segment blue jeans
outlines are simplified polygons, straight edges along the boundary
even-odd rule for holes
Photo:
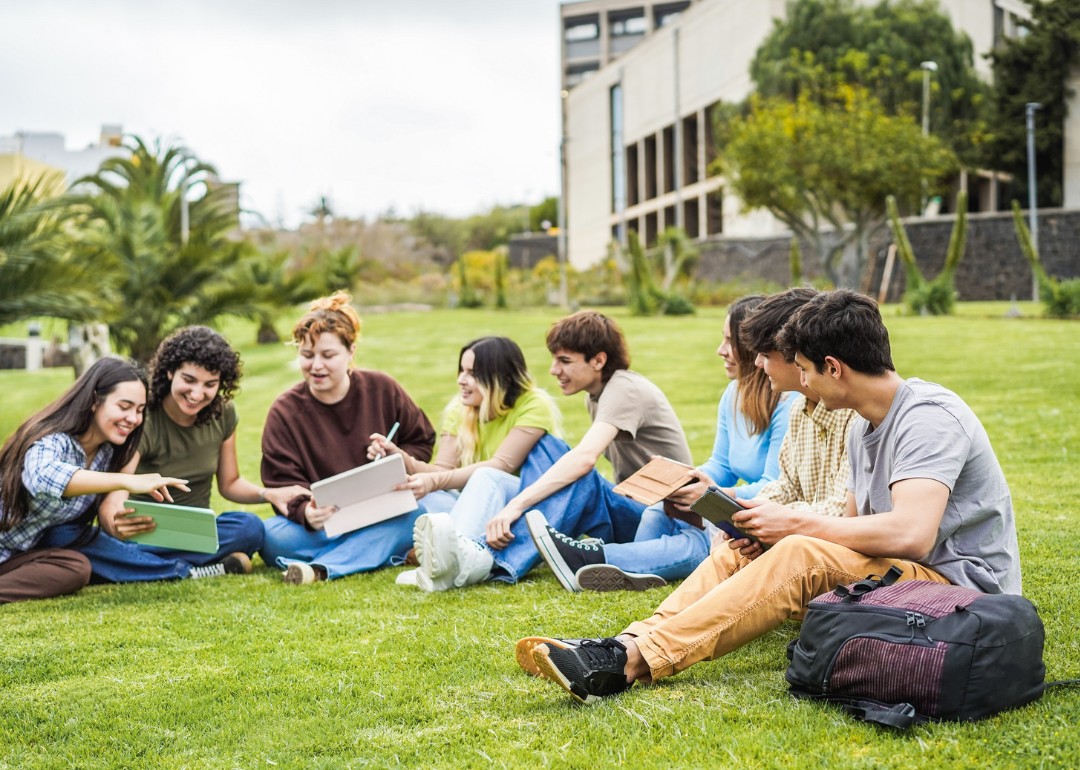
[[[521,488],[521,480],[517,476],[492,468],[483,467],[476,470],[469,479],[456,502],[450,510],[450,514],[459,533],[471,539],[484,539],[486,535],[486,524],[499,513],[506,504],[518,494]]]
[[[604,554],[607,562],[628,572],[658,575],[668,581],[684,579],[709,556],[710,546],[707,532],[685,522],[668,517],[663,511],[663,503],[646,508],[643,514],[633,543],[604,544]]]
[[[329,578],[333,579],[360,572],[373,570],[388,565],[393,557],[403,557],[413,545],[413,526],[415,521],[425,510],[419,509],[331,539],[322,531],[310,531],[304,526],[279,515],[261,522],[265,528],[265,543],[260,552],[265,563],[285,569],[292,562],[305,562],[325,569]]]
[[[253,514],[245,512],[225,512],[216,518],[219,543],[219,550],[213,554],[192,553],[120,540],[100,531],[89,544],[77,549],[89,559],[92,569],[92,581],[120,583],[185,578],[192,567],[215,563],[232,553],[242,552],[251,557],[263,544],[263,522]],[[85,529],[78,525],[66,524],[47,529],[39,547],[63,547],[74,542]]]
[[[540,562],[540,556],[532,540],[524,516],[517,520],[510,529],[515,539],[503,550],[490,549],[483,535],[484,526],[505,504],[498,501],[511,499],[533,483],[570,448],[564,441],[548,434],[537,443],[522,466],[516,489],[510,494],[512,485],[506,475],[488,472],[475,474],[466,485],[452,515],[461,516],[460,521],[474,531],[473,537],[489,549],[495,561],[494,579],[514,583]],[[594,470],[537,504],[534,508],[543,512],[550,525],[559,531],[573,537],[585,534],[601,538],[607,542],[628,542],[633,540],[645,506],[612,491],[614,484],[601,476]],[[470,501],[476,501],[477,510],[465,510]],[[469,492],[474,480],[479,485],[475,492]]]

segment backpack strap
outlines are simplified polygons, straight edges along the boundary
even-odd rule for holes
[[[916,712],[913,706],[907,703],[901,703],[895,704],[888,708],[884,708],[880,705],[872,702],[862,701],[852,699],[842,706],[845,712],[863,721],[899,729],[908,729],[917,721]]]
[[[841,596],[844,603],[858,602],[863,595],[878,588],[890,586],[897,582],[904,572],[898,567],[893,564],[884,576],[871,575],[864,579],[855,583],[849,588],[843,585],[838,586],[834,591],[836,595]]]
[[[1060,680],[1044,684],[1044,692],[1053,687],[1080,685],[1080,679],[1073,679],[1071,680]]]

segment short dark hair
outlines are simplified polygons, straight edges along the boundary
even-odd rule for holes
[[[814,364],[818,372],[823,372],[826,356],[834,357],[858,372],[872,376],[879,376],[895,369],[892,361],[888,332],[883,322],[877,303],[864,295],[848,290],[822,292],[801,307],[784,326],[777,338],[778,348],[787,358],[799,353]]]
[[[818,295],[818,290],[808,287],[797,287],[769,296],[741,323],[739,330],[739,341],[742,347],[755,354],[778,350],[776,336],[791,317],[804,305]],[[791,359],[784,358],[790,363]]]
[[[615,321],[595,311],[582,310],[564,318],[554,324],[547,334],[546,343],[550,352],[554,355],[560,351],[567,351],[582,354],[587,361],[594,359],[598,353],[605,352],[608,357],[602,371],[602,381],[607,382],[616,371],[629,369],[630,358],[626,342],[621,329]]]
[[[220,333],[204,326],[192,326],[180,329],[165,339],[159,346],[149,367],[150,373],[149,406],[153,407],[161,404],[171,391],[173,374],[186,363],[191,363],[219,376],[218,392],[212,402],[201,409],[196,417],[196,425],[203,425],[221,416],[225,404],[231,400],[238,390],[241,373],[240,357]]]

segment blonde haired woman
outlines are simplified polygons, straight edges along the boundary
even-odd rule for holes
[[[315,482],[369,462],[368,446],[371,438],[384,435],[397,422],[399,445],[411,458],[430,459],[435,437],[431,423],[398,383],[386,373],[354,368],[353,361],[361,324],[347,293],[341,292],[315,301],[293,331],[303,381],[278,397],[269,411],[262,438],[262,480],[265,487],[309,486]],[[286,571],[285,582],[302,584],[382,567],[394,557],[403,557],[411,545],[413,524],[422,509],[331,539],[322,530],[334,509],[316,506],[310,495],[293,497],[285,514],[265,520],[266,539],[262,554],[267,564],[276,564]]]
[[[517,475],[529,454],[545,434],[559,435],[560,414],[551,397],[537,386],[528,371],[523,353],[517,344],[505,337],[491,336],[474,340],[463,347],[459,355],[457,382],[460,392],[446,409],[437,460],[431,464],[421,462],[379,436],[373,440],[368,456],[383,452],[402,452],[410,475],[408,486],[430,511],[434,506],[426,496],[436,491],[463,488],[462,494],[448,514],[457,532],[467,539],[482,539],[489,518],[487,501],[494,494],[508,501],[519,491],[520,481]],[[421,533],[447,514],[431,513],[417,520],[417,541],[422,540]],[[417,579],[423,589],[426,571],[405,573],[400,582],[410,584]]]

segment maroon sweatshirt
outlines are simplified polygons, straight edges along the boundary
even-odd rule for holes
[[[305,383],[300,383],[277,398],[271,407],[263,430],[261,476],[265,487],[280,487],[294,485],[309,487],[313,483],[368,463],[367,451],[372,433],[387,434],[395,422],[401,423],[393,443],[415,458],[426,462],[431,458],[436,432],[422,411],[393,378],[383,372],[355,369],[350,372],[351,384],[345,399],[329,406],[313,397]],[[289,503],[288,518],[307,527],[304,511],[308,498],[296,497]]]

